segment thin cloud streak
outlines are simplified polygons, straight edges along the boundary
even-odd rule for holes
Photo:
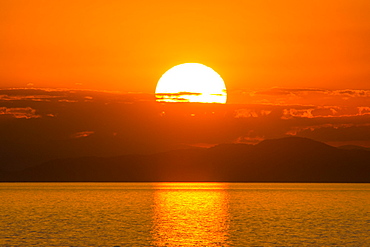
[[[22,118],[27,119],[36,118],[40,118],[41,116],[37,114],[36,115],[36,110],[30,107],[10,108],[4,107],[0,107],[0,115],[6,115],[11,116],[15,118]]]
[[[71,138],[82,138],[87,137],[95,133],[94,131],[80,131],[82,132],[78,132],[72,135]]]

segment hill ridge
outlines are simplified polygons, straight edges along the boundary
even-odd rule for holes
[[[87,181],[91,182],[100,181],[124,182],[133,181],[203,181],[248,182],[370,182],[370,152],[363,150],[345,150],[333,147],[323,143],[305,138],[290,137],[286,138],[267,140],[255,145],[235,144],[224,144],[209,148],[199,149],[183,149],[148,155],[128,155],[105,158],[92,156],[86,157],[52,160],[46,163],[17,172],[0,172],[0,181]]]

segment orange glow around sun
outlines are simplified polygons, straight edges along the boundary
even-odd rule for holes
[[[220,75],[210,67],[197,63],[185,63],[173,67],[163,74],[158,82],[155,93],[158,102],[188,102],[211,103],[226,103],[227,98],[226,87],[224,82]]]

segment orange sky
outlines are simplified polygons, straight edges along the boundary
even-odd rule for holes
[[[278,87],[293,88],[370,89],[370,0],[357,0],[297,1],[293,0],[273,1],[201,1],[197,0],[175,1],[153,1],[71,0],[58,1],[42,0],[1,0],[0,5],[0,87],[24,87],[28,84],[37,87],[59,87],[97,89],[153,93],[158,79],[169,68],[180,63],[197,62],[205,64],[216,70],[224,79],[228,90]]]

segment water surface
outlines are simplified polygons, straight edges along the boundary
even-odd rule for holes
[[[370,184],[313,184],[269,183],[0,183],[0,246],[224,246],[370,246]]]

